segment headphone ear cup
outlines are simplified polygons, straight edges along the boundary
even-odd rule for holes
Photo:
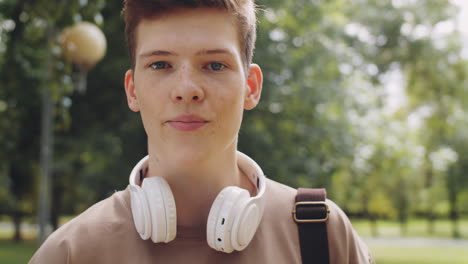
[[[231,243],[234,249],[239,251],[244,249],[250,242],[253,238],[260,222],[261,216],[260,210],[257,205],[253,203],[251,199],[246,200],[242,201],[242,205],[239,207],[239,211],[235,220],[233,226],[231,233]]]
[[[209,214],[207,225],[207,241],[210,246],[216,250],[228,253],[231,253],[234,249],[231,243],[231,234],[232,228],[238,213],[239,207],[243,202],[250,197],[248,192],[246,190],[236,187],[231,186],[223,189],[217,197],[214,202]]]
[[[147,198],[142,188],[138,186],[134,185],[130,185],[131,205],[131,209],[133,217],[135,227],[141,238],[144,240],[148,239],[151,235],[151,218],[150,211]]]
[[[159,179],[158,180],[164,202],[164,206],[166,219],[166,234],[164,242],[167,243],[175,239],[176,235],[177,226],[176,207],[175,200],[169,185],[165,179],[161,177],[154,177]]]
[[[227,192],[225,187],[219,194],[218,194],[213,203],[210,210],[207,222],[207,242],[210,247],[214,249],[216,249],[215,240],[215,235],[216,223],[219,212],[226,195],[228,195],[228,190]]]
[[[163,242],[166,240],[166,232],[167,228],[165,206],[162,191],[160,185],[160,180],[156,177],[148,177],[143,180],[142,184],[142,188],[147,196],[148,204],[150,209],[151,223],[151,238],[154,243]]]

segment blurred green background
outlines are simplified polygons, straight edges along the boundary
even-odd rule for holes
[[[246,112],[240,134],[239,149],[251,156],[260,164],[268,177],[295,187],[326,187],[329,197],[340,205],[352,219],[359,233],[366,238],[379,263],[468,263],[468,254],[462,248],[468,245],[468,82],[468,42],[466,34],[468,12],[461,15],[463,0],[327,0],[264,0],[256,2],[260,5],[258,37],[254,60],[262,67],[265,79],[261,103],[254,111]],[[53,103],[53,161],[51,169],[51,223],[54,229],[69,218],[126,186],[131,168],[146,152],[146,137],[138,115],[128,110],[123,87],[124,74],[129,65],[120,14],[122,1],[88,0],[0,0],[0,263],[25,263],[36,248],[38,202],[41,167],[40,159],[41,131],[41,94],[50,90]],[[78,69],[64,59],[57,37],[64,28],[80,21],[89,21],[98,25],[106,35],[108,48],[105,58],[88,72],[87,91],[77,92],[74,78]],[[414,247],[393,245],[394,240],[420,243],[408,237],[430,238],[433,244]]]

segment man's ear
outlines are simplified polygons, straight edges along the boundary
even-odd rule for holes
[[[129,107],[132,111],[136,112],[140,111],[140,107],[136,94],[135,84],[134,83],[133,72],[132,70],[128,70],[125,75],[125,90],[127,98],[127,102]]]
[[[256,106],[259,102],[261,95],[263,79],[263,77],[261,69],[257,64],[251,64],[250,66],[249,73],[247,79],[247,87],[248,89],[244,103],[244,109],[249,110],[250,110],[256,107]]]

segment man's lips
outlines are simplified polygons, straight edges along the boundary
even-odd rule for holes
[[[209,121],[195,115],[182,115],[172,119],[171,119],[165,122],[166,123],[170,126],[178,130],[183,131],[193,131],[198,129],[209,123]]]

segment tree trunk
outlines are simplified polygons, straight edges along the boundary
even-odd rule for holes
[[[458,216],[451,219],[452,223],[452,237],[456,239],[462,238],[461,237],[460,231],[459,228],[459,224],[458,217]]]
[[[400,220],[400,236],[405,237],[406,237],[407,233],[407,221],[405,220]]]
[[[376,217],[372,216],[370,216],[370,221],[371,233],[372,237],[378,237],[379,235],[377,221]]]
[[[369,220],[370,222],[370,226],[371,236],[374,237],[378,237],[379,233],[378,235],[377,219],[376,216],[371,213],[369,209],[369,199],[367,195],[366,194],[363,198],[363,204],[365,215]]]
[[[428,168],[426,172],[426,182],[425,187],[429,195],[428,199],[429,199],[427,206],[427,210],[426,214],[428,223],[427,230],[428,234],[432,235],[433,233],[434,235],[434,218],[433,207],[434,203],[432,203],[430,192],[432,186],[433,176],[432,168]],[[428,158],[427,156],[427,160],[429,160]]]
[[[428,210],[430,210],[427,215],[428,224],[427,228],[428,228],[427,230],[428,234],[433,235],[435,230],[434,223],[435,218],[433,213],[431,209]]]
[[[409,192],[407,186],[403,180],[401,180],[399,185],[398,185],[400,189],[399,193],[397,197],[398,205],[399,209],[398,214],[398,218],[400,226],[400,236],[405,237],[407,234],[407,223],[409,211],[409,200],[408,195]]]
[[[59,213],[56,207],[54,206],[52,206],[51,211],[51,225],[53,229],[53,230],[57,230],[59,226],[59,222],[58,221],[59,217]]]
[[[53,182],[52,185],[52,199],[51,204],[52,202],[51,213],[51,224],[54,230],[58,229],[59,225],[59,218],[61,213],[62,203],[63,193],[64,187],[61,180],[57,178],[58,176],[64,174],[58,171],[54,171],[52,175]]]
[[[451,221],[452,225],[452,238],[460,238],[461,236],[459,229],[459,225],[458,220],[459,220],[458,203],[458,188],[460,184],[457,179],[461,172],[456,169],[451,168],[448,173],[447,185],[446,185],[448,193],[449,207],[450,205],[449,217]],[[461,173],[462,175],[465,173]]]
[[[14,230],[13,241],[16,243],[18,243],[22,241],[21,228],[21,222],[22,216],[21,212],[17,211],[15,211],[14,210],[12,219],[13,217]]]
[[[449,194],[450,208],[450,218],[452,225],[452,237],[455,238],[460,238],[461,236],[459,229],[459,216],[457,208],[457,200],[456,193],[454,192]]]

